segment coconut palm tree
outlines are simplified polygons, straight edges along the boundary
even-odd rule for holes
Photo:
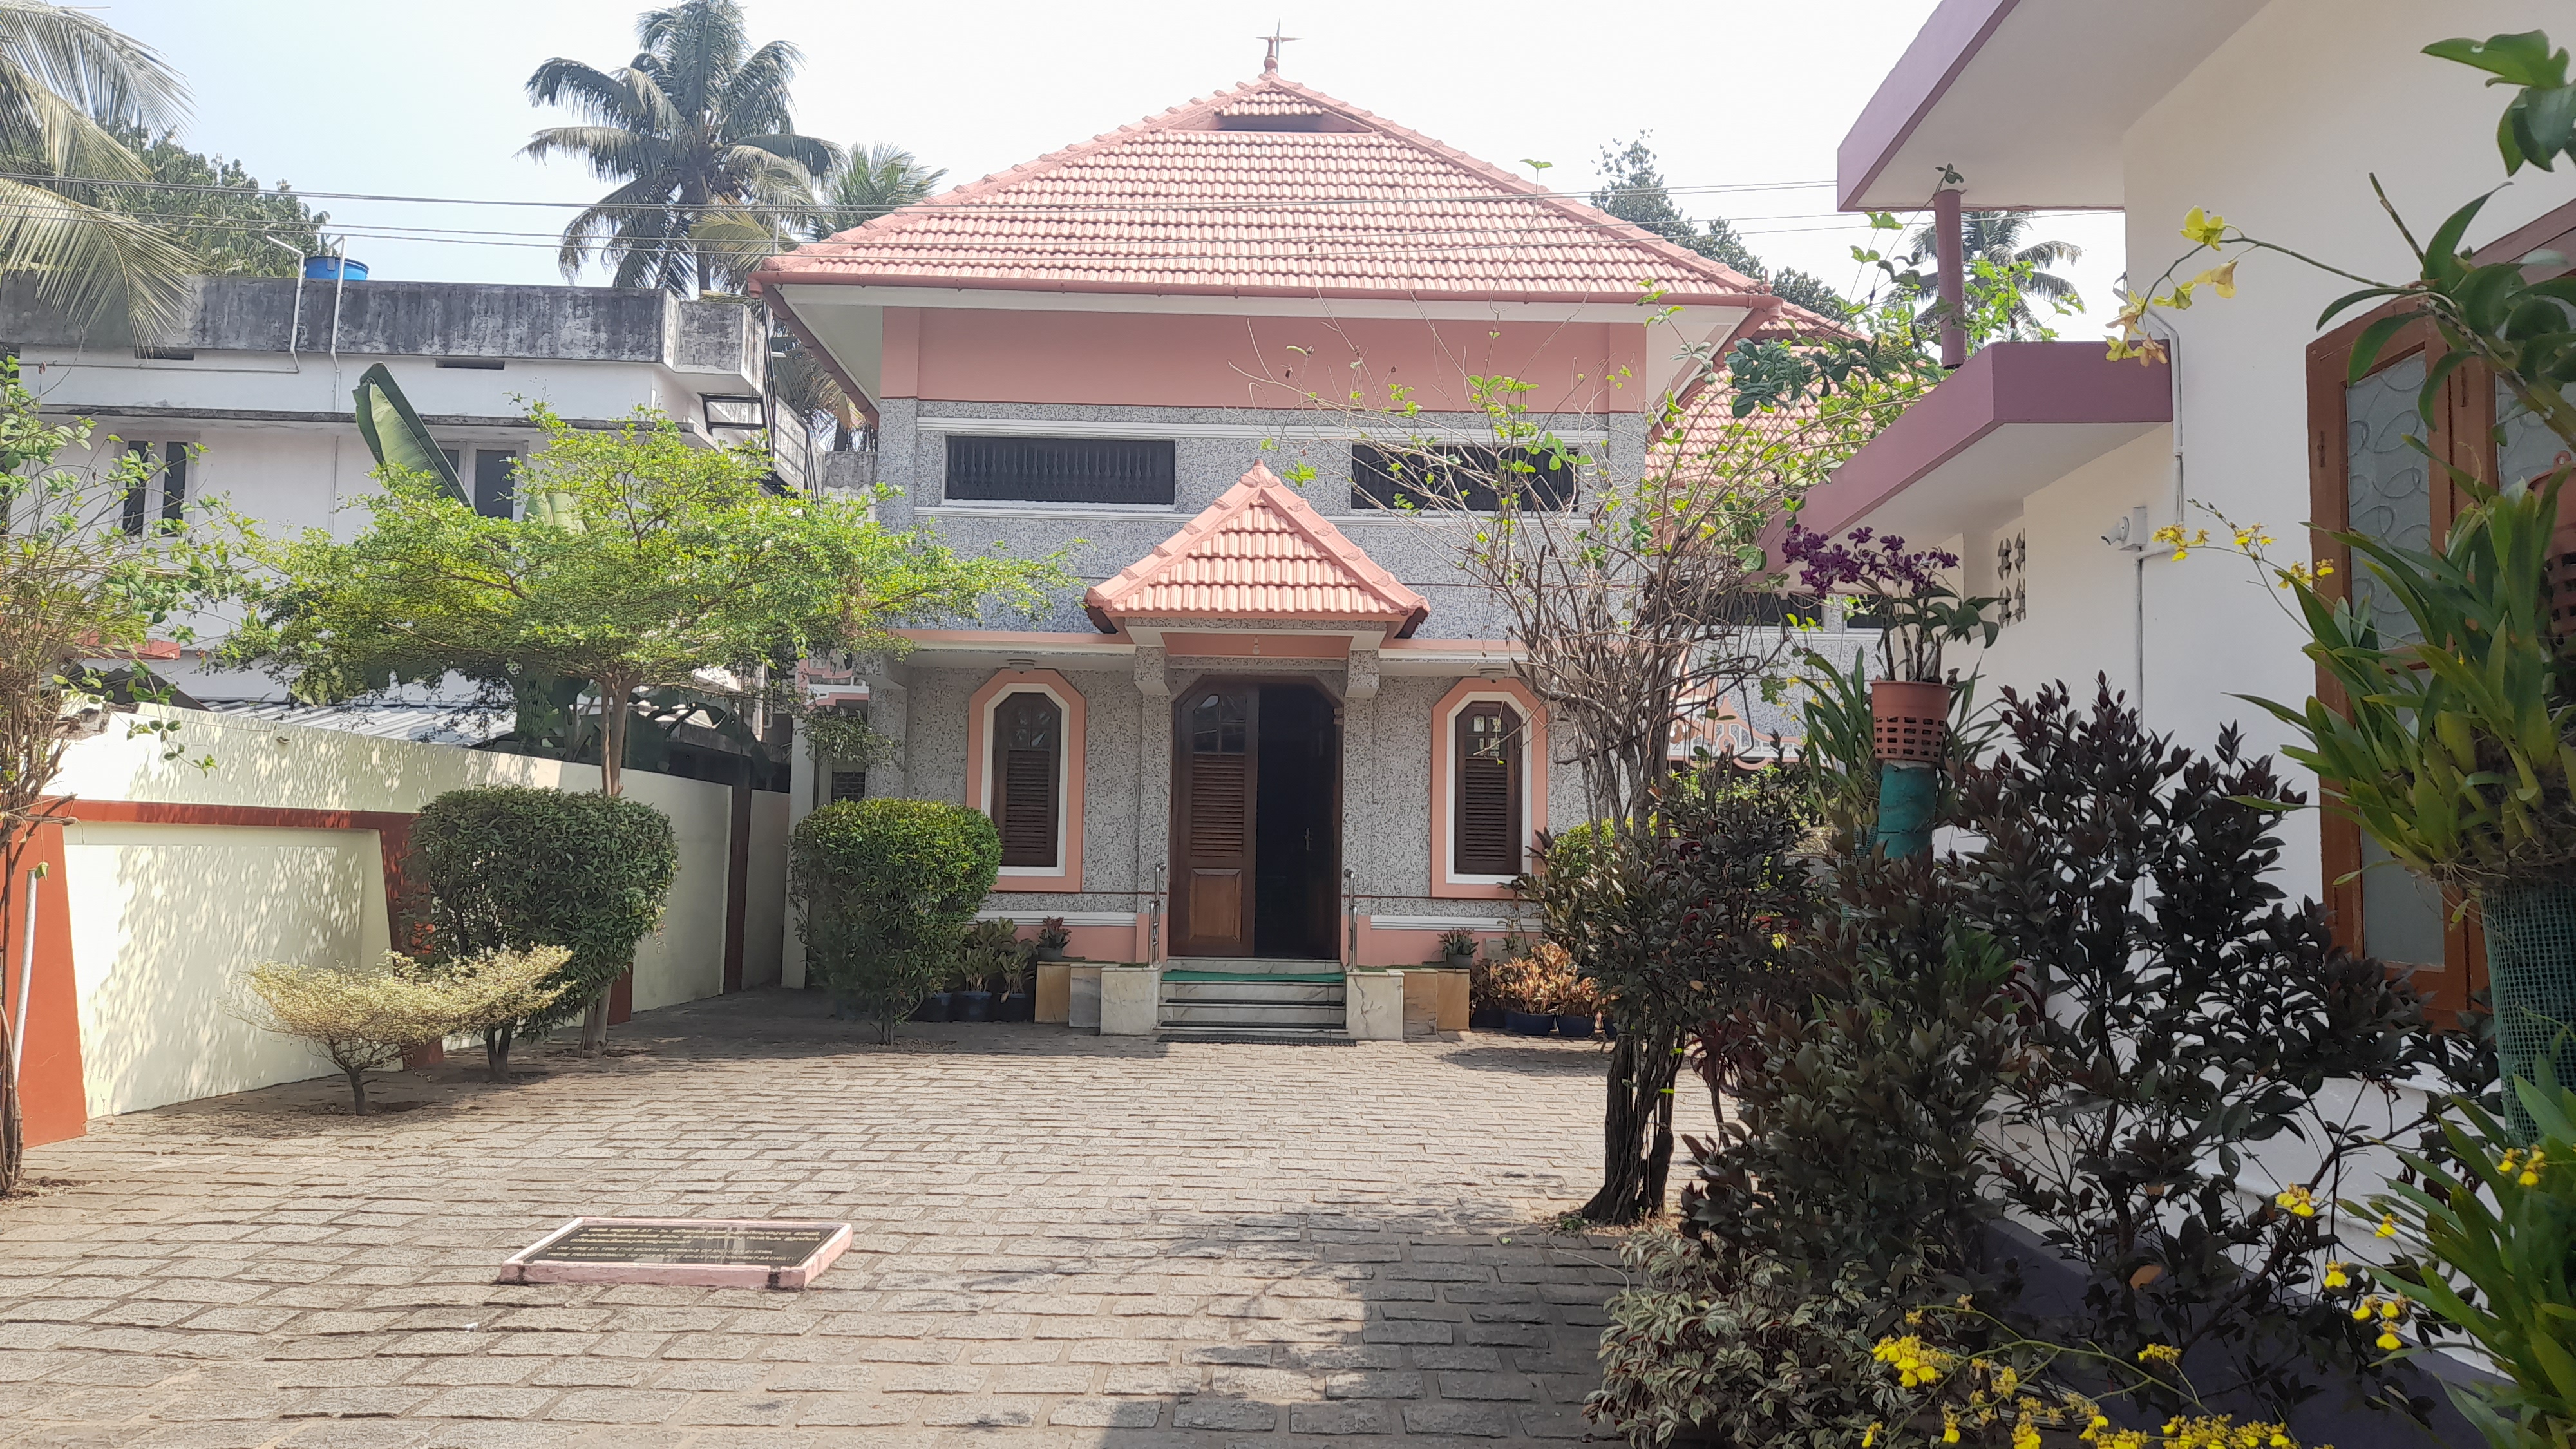
[[[2033,295],[2079,308],[2083,305],[2074,285],[2044,268],[2079,261],[2083,250],[2075,244],[2052,240],[2024,244],[2033,213],[2025,210],[1972,210],[1961,213],[1965,257],[1972,261],[1982,257],[1999,268],[2027,263],[2032,269],[2022,285],[2022,297],[2016,297],[2011,318],[2016,327],[2041,325],[2025,299]],[[1931,221],[1914,227],[1905,238],[1905,259],[1920,268],[1922,296],[1938,298],[1937,241]],[[1928,319],[1937,306],[1937,301],[1922,314]]]
[[[904,148],[881,144],[870,147],[852,146],[823,181],[821,201],[790,208],[737,205],[712,208],[695,223],[692,234],[709,285],[735,290],[770,257],[802,241],[823,239],[929,197],[946,171],[926,167]]]
[[[561,153],[587,163],[595,177],[622,183],[567,225],[558,259],[570,279],[596,252],[612,263],[617,287],[656,287],[682,294],[717,286],[722,268],[693,235],[709,208],[736,206],[801,214],[813,205],[812,186],[835,165],[836,147],[794,131],[788,89],[802,54],[784,40],[749,48],[744,17],[737,0],[684,0],[638,17],[639,52],[628,65],[609,72],[566,58],[549,59],[531,77],[526,88],[533,104],[562,104],[592,123],[540,130],[520,154],[541,160]]]
[[[854,145],[830,177],[820,206],[804,227],[808,239],[822,239],[926,199],[935,192],[946,171],[927,167],[905,148],[883,143],[863,148]]]
[[[86,12],[43,0],[0,0],[0,173],[0,266],[0,273],[31,277],[37,298],[79,321],[140,338],[178,315],[190,254],[162,231],[112,208],[107,183],[150,180],[146,163],[112,133],[120,127],[167,130],[187,111],[186,85],[158,54]]]
[[[796,241],[824,239],[928,198],[947,173],[926,166],[903,147],[882,144],[850,147],[823,184],[821,202],[793,216],[748,205],[717,208],[707,213],[693,228],[693,239],[707,274],[729,289],[737,288],[770,257]],[[782,403],[811,419],[828,419],[837,445],[846,447],[858,423],[857,406],[830,371],[801,340],[781,331],[773,335],[770,386]]]

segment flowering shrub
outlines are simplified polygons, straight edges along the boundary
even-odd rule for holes
[[[1879,656],[1885,678],[1922,682],[1943,679],[1943,645],[1979,637],[1992,645],[2001,625],[1986,612],[2001,601],[1994,597],[1962,597],[1944,581],[1941,571],[1958,568],[1959,557],[1942,550],[1906,551],[1902,537],[1878,534],[1866,527],[1854,529],[1840,542],[1803,528],[1792,518],[1781,549],[1783,563],[1798,570],[1801,586],[1810,592],[1852,595],[1868,601],[1880,627]]]

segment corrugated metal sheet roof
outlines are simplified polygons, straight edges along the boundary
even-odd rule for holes
[[[285,724],[336,730],[378,738],[474,747],[506,734],[516,725],[514,711],[477,705],[447,705],[407,703],[313,705],[268,700],[201,700],[203,707],[212,712],[263,719]]]

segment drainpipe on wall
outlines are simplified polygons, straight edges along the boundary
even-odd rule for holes
[[[1964,277],[1966,265],[1962,216],[1962,177],[1945,165],[1941,184],[1933,198],[1935,252],[1938,269],[1938,293],[1942,316],[1940,335],[1940,365],[1953,370],[1963,365],[1967,357],[1967,335],[1964,323]]]

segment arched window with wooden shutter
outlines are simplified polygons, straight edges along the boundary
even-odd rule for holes
[[[1026,691],[1008,694],[994,704],[991,779],[992,816],[1002,841],[1002,866],[1052,869],[1059,866],[1063,732],[1062,710],[1054,699],[1041,692]]]
[[[1510,877],[1523,869],[1523,734],[1521,717],[1508,703],[1479,699],[1460,709],[1454,718],[1452,832],[1452,873],[1459,876]]]

